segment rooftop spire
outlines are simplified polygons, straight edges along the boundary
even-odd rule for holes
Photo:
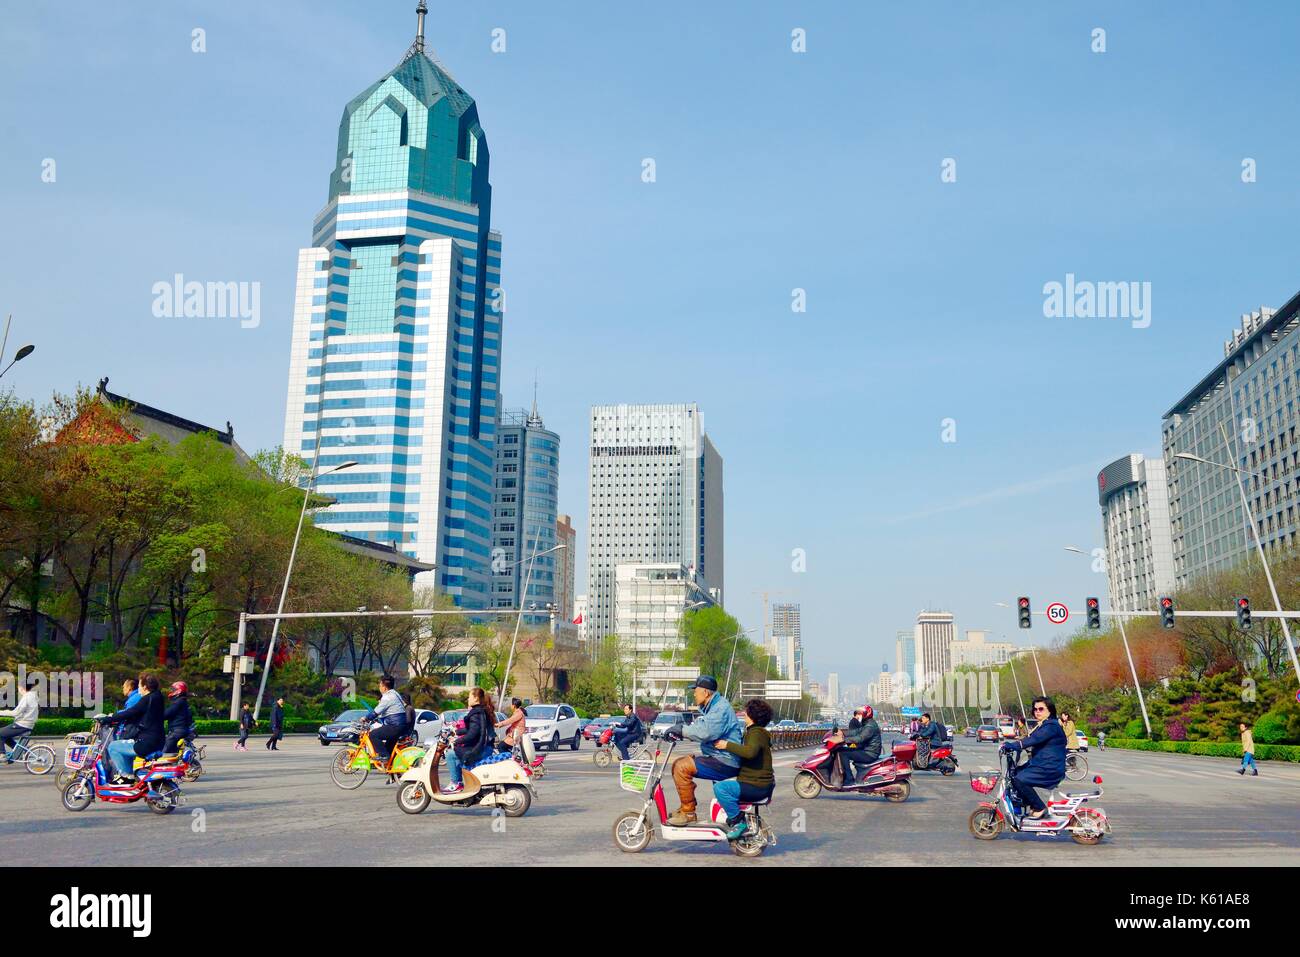
[[[425,0],[420,0],[417,7],[417,33],[416,37],[403,60],[425,52],[425,20],[428,9]]]

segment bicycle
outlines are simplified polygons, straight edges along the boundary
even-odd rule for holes
[[[7,763],[21,762],[29,773],[39,776],[47,773],[54,767],[56,759],[54,749],[46,745],[37,745],[31,748],[28,744],[31,736],[29,732],[11,741],[6,759]]]
[[[1068,779],[1075,781],[1083,780],[1088,775],[1088,763],[1086,758],[1077,751],[1069,751],[1066,756],[1065,763],[1065,774]]]

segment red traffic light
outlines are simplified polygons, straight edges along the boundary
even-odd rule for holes
[[[1170,608],[1172,605],[1172,599],[1167,597],[1161,599],[1161,603],[1162,607],[1166,608]]]
[[[1087,607],[1091,609],[1092,608],[1097,608],[1099,603],[1096,598],[1089,598],[1087,601]]]
[[[1244,598],[1238,598],[1238,605],[1243,608],[1248,607],[1249,603],[1248,599]]]
[[[1019,599],[1019,604],[1020,608],[1028,608],[1030,603],[1028,597],[1023,597]]]

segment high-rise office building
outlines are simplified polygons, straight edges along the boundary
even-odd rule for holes
[[[779,602],[771,604],[770,644],[774,650],[781,676],[785,680],[804,680],[803,659],[803,648],[801,634],[801,606],[797,603]]]
[[[615,631],[616,567],[625,564],[680,564],[715,603],[723,602],[723,503],[722,460],[703,428],[699,411],[694,405],[606,405],[591,408],[588,546],[588,637],[596,642]]]
[[[952,669],[951,647],[956,635],[954,616],[950,612],[936,611],[923,611],[918,614],[914,631],[917,672],[911,676],[915,687],[922,689]]]
[[[899,630],[896,634],[896,656],[895,671],[907,677],[909,683],[915,680],[916,674],[916,643],[914,631]]]
[[[1241,326],[1224,345],[1224,358],[1164,415],[1162,432],[1173,542],[1174,586],[1181,588],[1204,574],[1225,570],[1243,561],[1255,547],[1237,484],[1237,472],[1175,457],[1183,452],[1244,470],[1243,480],[1264,549],[1294,548],[1300,529],[1300,331],[1300,296],[1299,292],[1277,311],[1265,307],[1241,317]]]
[[[556,572],[566,550],[551,551],[557,544],[557,505],[560,436],[546,429],[535,402],[530,412],[508,410],[501,415],[497,433],[492,521],[493,537],[493,608],[537,608],[545,611],[553,605],[559,621]],[[524,624],[536,624],[547,620],[547,614],[524,617]]]
[[[1155,610],[1157,598],[1172,593],[1174,584],[1174,556],[1165,465],[1161,459],[1148,459],[1139,454],[1130,454],[1106,466],[1098,475],[1098,492],[1102,515],[1110,607],[1120,611]]]
[[[840,701],[840,685],[838,673],[831,672],[828,676],[827,687],[827,704],[833,707],[838,705]]]
[[[423,8],[417,38],[401,62],[359,93],[344,108],[327,202],[313,222],[310,247],[299,251],[284,438],[284,448],[309,460],[319,472],[350,461],[353,467],[319,478],[320,489],[337,503],[314,519],[322,527],[395,546],[437,570],[423,575],[466,608],[490,605],[494,451],[497,426],[502,318],[499,295],[502,240],[492,228],[488,148],[474,100],[425,49]]]
[[[556,581],[555,586],[556,596],[555,600],[558,607],[561,621],[571,623],[575,617],[576,565],[576,532],[569,514],[559,514],[556,520],[556,542],[565,547],[556,553],[557,558]]]

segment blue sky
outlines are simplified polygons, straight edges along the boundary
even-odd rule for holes
[[[1063,545],[1100,545],[1095,470],[1129,451],[1158,451],[1160,416],[1214,364],[1241,311],[1284,302],[1300,285],[1297,251],[1297,77],[1289,62],[1300,11],[1286,3],[968,3],[915,5],[749,2],[631,4],[491,2],[432,3],[428,44],[476,99],[492,152],[494,223],[504,234],[506,404],[525,405],[537,372],[544,419],[563,436],[561,504],[586,532],[586,414],[591,403],[696,401],[725,460],[728,606],[748,627],[760,624],[760,588],[803,604],[808,665],[858,684],[893,656],[893,635],[927,605],[954,610],[959,626],[1015,634],[1013,613],[993,606],[1021,594],[1078,606],[1105,583]],[[216,426],[230,420],[247,449],[277,445],[282,429],[295,259],[325,198],[343,104],[399,60],[414,33],[414,0],[55,5],[7,2],[0,13],[0,314],[14,312],[14,342],[36,341],[39,350],[4,379],[22,395],[40,397],[109,375],[114,390]],[[153,317],[151,285],[180,272],[189,279],[261,282],[261,324]],[[1087,280],[1151,282],[1152,323],[1043,317],[1043,285],[1070,274]],[[190,52],[193,28],[206,30],[207,53]],[[807,312],[791,312],[792,289],[807,290]],[[793,29],[806,29],[807,53],[791,52]],[[957,182],[940,182],[944,159],[956,159]],[[956,419],[957,442],[941,442],[943,419]],[[1091,52],[1093,28],[1106,30],[1106,53]],[[505,29],[506,53],[491,52],[492,29]],[[1257,161],[1257,182],[1241,182],[1245,157]],[[806,550],[807,572],[790,570],[794,548]],[[656,160],[657,182],[640,180],[645,157]],[[44,159],[57,161],[57,181],[41,182]]]

